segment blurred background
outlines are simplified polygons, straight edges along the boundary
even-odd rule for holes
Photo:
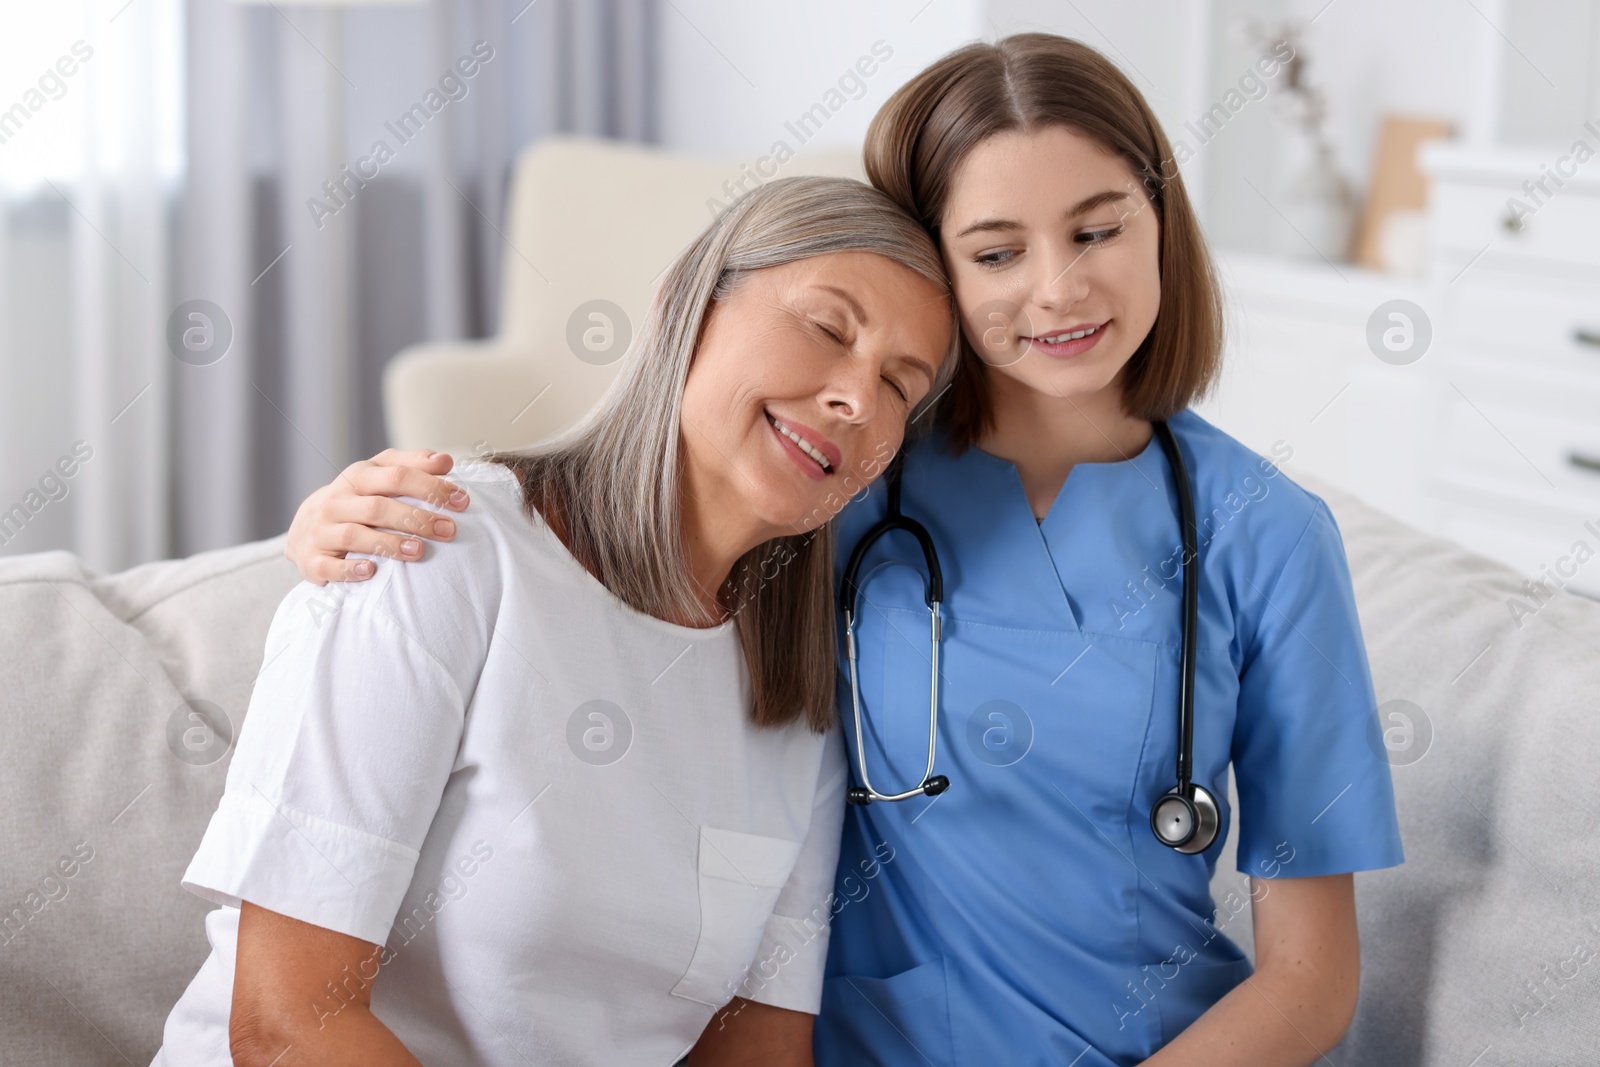
[[[1600,98],[1600,3],[1594,0],[815,0],[787,5],[720,0],[469,0],[242,3],[234,0],[8,0],[0,53],[0,555],[65,548],[103,571],[271,536],[285,529],[299,500],[349,462],[397,442],[381,389],[384,366],[407,346],[499,334],[508,269],[560,276],[563,249],[519,247],[507,233],[518,154],[558,135],[595,136],[715,161],[729,180],[799,171],[810,156],[849,157],[879,104],[918,69],[960,44],[1032,29],[1074,35],[1110,55],[1146,94],[1164,124],[1229,286],[1230,346],[1226,379],[1201,412],[1255,448],[1517,568],[1529,578],[1597,596],[1600,588],[1600,360]],[[597,226],[590,254],[629,257],[628,240]]]

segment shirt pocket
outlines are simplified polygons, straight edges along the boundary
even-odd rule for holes
[[[686,972],[670,993],[718,1009],[734,996],[759,948],[766,924],[799,856],[801,844],[791,840],[704,826],[700,828],[698,863],[698,888],[700,908],[700,934]]]
[[[825,978],[822,1009],[814,1037],[815,1060],[818,1065],[895,1064],[930,1064],[934,1067],[954,1067],[955,1061],[946,960],[938,958],[884,979],[846,975]]]

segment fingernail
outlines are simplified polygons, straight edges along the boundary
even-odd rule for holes
[[[404,539],[401,544],[401,552],[405,555],[416,555],[420,553],[421,549],[420,542],[414,539]]]
[[[459,508],[466,506],[468,499],[467,494],[460,490],[455,490],[449,498],[450,505],[454,507]]]
[[[453,521],[446,519],[439,519],[434,522],[434,531],[437,536],[445,537],[449,537],[453,535],[455,528]]]
[[[354,566],[354,572],[359,576],[365,577],[370,575],[373,571],[373,564],[368,561],[358,561]]]

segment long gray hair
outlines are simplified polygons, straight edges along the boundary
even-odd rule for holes
[[[680,420],[685,383],[707,313],[751,272],[821,255],[861,250],[881,255],[934,282],[949,298],[950,290],[938,250],[922,227],[882,193],[863,183],[843,178],[797,177],[775,180],[747,194],[711,223],[666,271],[626,364],[594,410],[564,434],[531,449],[487,456],[517,472],[529,512],[540,511],[562,535],[570,552],[618,598],[642,613],[708,625],[715,621],[703,606],[682,546]],[[738,560],[718,597],[733,615],[753,689],[752,719],[763,726],[782,726],[803,716],[820,733],[834,723],[835,629],[831,532],[823,526],[766,541]],[[940,378],[912,418],[929,408],[954,371],[957,331],[952,324],[952,344],[941,365]],[[848,484],[828,517],[882,470],[881,465]]]

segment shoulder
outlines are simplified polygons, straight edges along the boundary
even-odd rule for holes
[[[1270,456],[1257,453],[1188,410],[1171,420],[1174,431],[1183,447],[1194,488],[1198,543],[1207,580],[1226,590],[1226,602],[1232,606],[1240,649],[1254,648],[1260,636],[1294,617],[1307,627],[1313,618],[1356,631],[1353,590],[1342,537],[1332,513],[1321,497],[1295,482],[1279,468],[1293,457],[1292,444],[1275,442]]]
[[[1276,559],[1280,567],[1305,534],[1321,524],[1334,528],[1332,515],[1322,498],[1297,483],[1281,468],[1295,456],[1291,442],[1275,441],[1267,455],[1256,452],[1187,408],[1168,422],[1183,451],[1191,482],[1201,542],[1215,540],[1222,546],[1239,540],[1255,555]]]
[[[512,548],[519,544],[542,544],[546,535],[542,521],[523,510],[520,486],[513,472],[499,464],[471,461],[459,465],[450,477],[471,495],[469,510],[458,515],[418,498],[400,497],[409,505],[456,518],[457,535],[448,543],[425,542],[421,560],[404,561],[367,553],[350,553],[351,558],[371,559],[377,568],[373,577],[361,583],[332,583],[320,587],[303,582],[289,594],[274,617],[268,652],[273,641],[314,646],[340,632],[370,635],[374,654],[392,645],[400,655],[422,650],[447,663],[481,660],[501,604],[512,559]]]
[[[524,505],[521,485],[515,472],[504,464],[478,459],[470,459],[458,463],[449,475],[450,480],[466,489],[471,496],[471,505],[466,515],[481,514],[484,526],[504,531],[520,531],[531,525],[543,526],[543,522],[536,511],[530,512]],[[433,505],[421,504],[433,511],[444,510]]]
[[[523,510],[521,487],[513,471],[499,464],[473,460],[458,464],[450,478],[467,491],[472,501],[467,511],[456,515],[439,506],[412,497],[400,497],[408,504],[443,515],[450,514],[456,521],[457,533],[449,543],[426,542],[422,560],[405,562],[373,556],[379,574],[371,581],[375,592],[386,590],[395,593],[411,591],[431,595],[455,591],[480,596],[501,585],[507,558],[506,548],[512,543],[543,540],[543,521]]]

